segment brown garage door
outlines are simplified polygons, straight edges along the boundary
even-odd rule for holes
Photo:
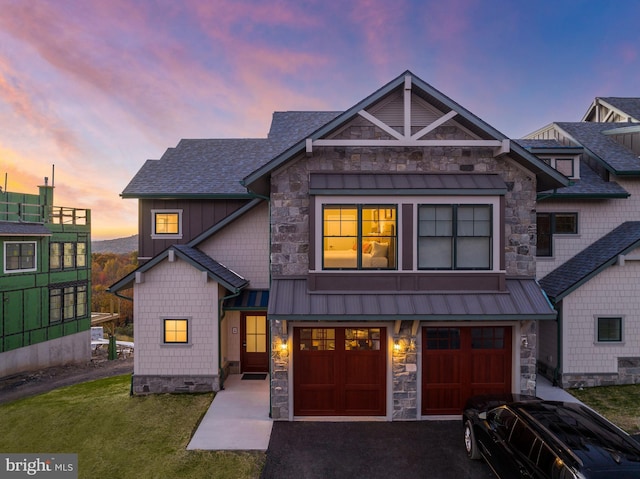
[[[294,328],[293,366],[294,370],[294,415],[299,416],[373,416],[386,415],[386,332],[383,328]]]
[[[468,397],[479,394],[511,392],[511,327],[491,326],[489,327],[431,327],[423,328],[423,350],[422,415],[460,414]]]

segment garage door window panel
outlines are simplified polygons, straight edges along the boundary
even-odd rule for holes
[[[363,328],[294,328],[294,415],[352,415],[356,416],[385,414],[386,382],[386,363],[385,336],[383,328]]]

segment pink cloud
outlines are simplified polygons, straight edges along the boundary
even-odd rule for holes
[[[51,112],[45,99],[26,85],[27,80],[19,76],[16,72],[11,70],[7,62],[0,58],[0,100],[10,106],[15,114],[26,121],[28,125],[39,132],[52,137],[62,152],[66,154],[77,151],[77,139],[72,131],[65,128],[56,114]]]

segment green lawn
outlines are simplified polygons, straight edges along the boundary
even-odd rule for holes
[[[266,456],[259,452],[237,452],[187,451],[186,447],[199,422],[211,403],[214,394],[188,395],[155,395],[140,397],[129,397],[130,374],[57,389],[45,394],[0,406],[0,451],[7,453],[78,453],[80,478],[208,478],[258,478]]]
[[[571,394],[626,431],[631,434],[636,434],[640,432],[640,383],[635,385],[615,386],[598,387],[579,389],[574,389],[568,390]]]

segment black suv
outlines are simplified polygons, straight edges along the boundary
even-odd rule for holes
[[[503,479],[524,478],[581,479],[623,479],[640,478],[640,444],[623,431],[581,403],[546,401],[530,396],[508,395],[499,397],[491,396],[478,396],[468,400],[463,414],[464,442],[467,454],[472,459],[483,457],[498,477]]]

